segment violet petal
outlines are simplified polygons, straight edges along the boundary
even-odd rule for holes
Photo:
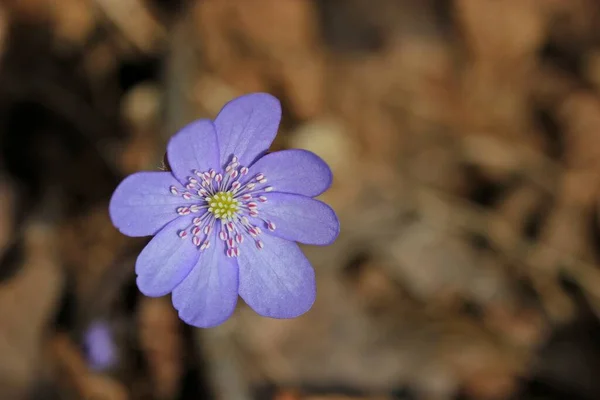
[[[115,365],[117,361],[117,350],[113,338],[113,333],[110,327],[106,322],[100,321],[95,321],[89,326],[84,335],[85,354],[89,365],[92,370],[99,371],[105,370]]]
[[[172,301],[174,306],[179,312],[179,317],[189,325],[205,328],[216,326],[227,320],[234,312],[238,296],[238,266],[235,258],[226,257],[223,242],[217,239],[216,234],[210,236],[211,245],[200,253],[200,257],[189,275],[173,290]]]
[[[170,293],[190,272],[199,257],[199,251],[193,244],[190,235],[183,239],[178,236],[178,232],[191,225],[192,216],[181,217],[167,225],[150,241],[137,258],[135,269],[137,276],[137,284],[140,291],[148,297],[159,297]]]
[[[334,242],[339,233],[340,227],[336,214],[331,207],[320,201],[308,197],[285,193],[272,192],[268,194],[268,201],[261,207],[260,217],[275,224],[275,229],[271,232],[264,222],[261,226],[264,232],[285,239],[311,245],[328,245]]]
[[[263,173],[267,179],[270,186],[274,187],[276,191],[280,192],[293,193],[311,197],[317,196],[327,190],[331,184],[332,180],[332,174],[330,169],[326,163],[319,157],[310,151],[298,149],[291,149],[270,153],[260,158],[251,168],[248,176],[252,177],[259,173]]]
[[[277,318],[292,318],[302,315],[310,309],[316,298],[316,286],[314,270],[300,249],[297,244],[270,235],[259,235],[264,246],[261,250],[253,249],[248,245],[241,249],[238,259],[239,268],[239,294],[250,307],[262,316]]]
[[[182,189],[178,181],[168,172],[139,172],[129,176],[122,181],[114,192],[109,205],[109,212],[112,222],[123,234],[135,237],[153,235],[168,223],[177,217],[176,209],[178,205],[184,205],[189,202],[178,196],[173,195],[170,191],[171,186]]]
[[[220,152],[220,165],[225,166],[230,160],[233,155],[237,156],[240,164],[246,166],[251,165],[256,159],[267,151],[276,135],[281,117],[281,106],[278,99],[267,93],[253,93],[236,98],[225,105],[214,121],[216,127]]]
[[[191,123],[183,128],[172,137],[167,146],[167,153],[170,167],[173,173],[181,183],[185,185],[189,176],[194,176],[193,170],[204,172],[219,165],[219,150],[217,142],[217,136],[215,128],[213,124],[210,120],[202,119]]]

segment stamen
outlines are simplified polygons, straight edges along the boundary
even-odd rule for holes
[[[190,209],[187,207],[178,207],[176,211],[178,214],[183,216],[186,215],[190,214]]]
[[[209,238],[215,224],[220,222],[217,237],[224,242],[226,257],[238,257],[240,250],[239,245],[243,244],[245,235],[252,237],[257,249],[264,249],[264,242],[258,238],[262,233],[262,229],[250,222],[248,217],[257,217],[261,211],[260,204],[267,202],[267,196],[260,193],[266,193],[275,190],[272,186],[262,187],[268,181],[264,173],[259,173],[245,183],[241,183],[238,179],[249,174],[249,168],[245,166],[240,166],[237,156],[233,156],[222,173],[212,169],[203,172],[196,170],[192,170],[193,176],[187,177],[186,192],[174,186],[168,187],[171,194],[180,196],[187,201],[192,200],[194,204],[177,207],[176,211],[178,215],[183,216],[193,213],[202,213],[192,219],[188,227],[179,231],[178,236],[183,239],[191,235],[192,243],[201,251],[208,249],[211,245]],[[274,222],[262,219],[265,225],[260,225],[273,232],[277,227]]]

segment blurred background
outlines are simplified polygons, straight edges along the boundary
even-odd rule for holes
[[[0,5],[0,400],[177,400],[200,399],[247,400],[293,400],[600,399],[600,233],[598,216],[600,157],[600,3],[590,0],[1,0]],[[335,177],[332,189],[321,197],[337,210],[343,229],[338,241],[330,247],[304,247],[318,274],[318,299],[312,311],[295,320],[262,319],[241,302],[233,318],[216,329],[194,330],[180,322],[167,297],[152,300],[141,295],[135,286],[133,264],[148,239],[126,238],[110,225],[107,202],[120,179],[135,171],[160,169],[168,137],[197,117],[214,117],[224,103],[240,94],[265,90],[281,99],[285,115],[273,150],[292,147],[312,150],[329,162]]]

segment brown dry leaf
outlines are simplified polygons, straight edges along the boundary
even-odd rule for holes
[[[289,55],[300,56],[305,55],[302,53],[310,52],[315,45],[317,32],[315,22],[316,16],[313,3],[307,2],[300,2],[292,0],[257,0],[250,4],[243,0],[234,0],[232,4],[231,15],[236,18],[241,30],[248,35],[247,39],[260,49],[268,52],[268,55],[278,59]]]
[[[440,344],[442,348],[441,355],[451,366],[459,381],[466,391],[478,399],[500,399],[509,397],[514,391],[518,382],[518,378],[523,372],[529,357],[527,352],[517,348],[499,345],[496,340],[477,324],[458,318],[453,318],[448,324],[444,342]]]
[[[461,143],[464,157],[469,162],[483,169],[488,176],[503,177],[510,173],[513,173],[523,168],[522,156],[516,151],[514,144],[502,140],[496,136],[490,135],[475,135],[463,137]]]
[[[130,397],[125,387],[121,384],[110,377],[99,375],[92,375],[90,374],[84,378],[82,383],[84,386],[82,392],[82,396],[84,399],[97,400],[128,400]]]
[[[299,393],[297,391],[289,390],[282,390],[277,393],[274,396],[273,400],[302,400],[303,396]]]
[[[184,365],[184,357],[179,320],[175,311],[167,298],[152,298],[142,297],[139,308],[138,319],[140,337],[139,341],[148,363],[153,384],[153,392],[157,399],[164,400],[174,399],[179,391]]]
[[[243,92],[260,91],[270,87],[282,86],[291,104],[291,110],[298,118],[305,119],[317,116],[323,108],[323,56],[318,45],[315,9],[311,2],[260,0],[255,2],[235,1],[224,3],[211,2],[199,3],[194,10],[203,50],[211,70],[215,71],[232,86]]]
[[[269,60],[269,66],[274,69],[272,79],[283,85],[284,92],[290,101],[291,109],[299,119],[315,118],[320,114],[323,108],[324,68],[324,60],[318,45],[318,28],[316,24],[317,17],[314,3],[285,0],[259,0],[252,3],[239,0],[236,13],[239,19],[240,29],[251,43],[257,47],[257,53],[266,55]]]
[[[297,118],[304,120],[318,118],[323,112],[324,105],[323,80],[325,79],[324,64],[319,55],[315,55],[300,61],[285,60],[281,67],[281,82],[287,95],[290,99],[290,105]]]
[[[559,181],[556,205],[548,216],[540,234],[540,242],[549,247],[539,246],[528,255],[528,261],[536,268],[532,280],[540,292],[548,312],[558,320],[563,320],[572,316],[574,310],[571,302],[562,291],[558,282],[559,274],[569,258],[574,258],[584,261],[594,260],[594,253],[588,232],[588,222],[597,201],[600,176],[597,161],[597,137],[593,132],[600,128],[600,104],[595,96],[590,93],[577,92],[567,97],[560,107],[558,115],[565,128],[565,162],[567,169],[558,177]],[[549,276],[534,275],[541,273],[549,274]]]
[[[521,238],[519,233],[525,231],[528,217],[544,204],[543,202],[547,196],[538,188],[533,185],[525,185],[515,189],[504,198],[497,208],[497,213],[490,219],[489,226],[489,236],[493,238],[494,242],[500,244],[500,248],[504,250],[518,248]]]
[[[358,396],[360,397],[355,396],[333,395],[310,395],[297,399],[302,400],[390,400],[393,398],[386,396]]]
[[[475,134],[491,132],[518,143],[524,143],[536,149],[540,148],[543,143],[531,126],[528,94],[531,89],[531,83],[537,74],[535,69],[537,52],[544,39],[548,16],[543,2],[537,0],[493,2],[482,2],[470,0],[461,0],[456,3],[456,14],[461,26],[470,55],[462,77],[462,106],[461,115],[465,126],[458,130],[464,134]]]
[[[2,3],[6,8],[15,18],[15,19],[24,20],[35,23],[44,23],[51,20],[52,9],[50,0],[7,0]]]
[[[134,46],[135,50],[150,54],[155,53],[162,40],[164,40],[166,33],[163,28],[150,13],[142,0],[95,0],[94,5],[101,12],[116,26],[128,44]]]
[[[16,196],[15,189],[9,180],[0,174],[0,257],[4,252],[4,250],[12,243],[14,236],[14,225],[16,221],[14,221],[15,216]]]
[[[77,296],[79,300],[89,304],[96,300],[98,286],[111,268],[121,267],[115,263],[131,245],[131,241],[115,229],[110,220],[106,204],[101,204],[84,215],[65,220],[63,225],[60,229],[61,241],[60,240],[61,252],[65,265],[69,266],[75,282]]]
[[[157,148],[157,141],[159,126],[159,117],[161,108],[160,91],[156,85],[147,83],[142,83],[129,91],[123,99],[121,106],[123,117],[129,125],[130,131],[130,136],[124,150],[120,156],[120,162],[121,170],[126,174],[137,172],[141,170],[151,170],[156,168],[156,160],[159,158]]]
[[[87,367],[86,362],[81,353],[69,337],[63,334],[57,334],[49,342],[50,354],[54,362],[58,368],[56,372],[58,380],[67,388],[77,393],[80,398],[94,400],[127,400],[130,398],[126,389],[123,384],[108,376],[91,372]]]
[[[494,331],[500,333],[509,339],[513,343],[520,346],[526,346],[533,348],[544,342],[549,328],[538,310],[518,305],[521,307],[509,307],[500,305],[492,305],[487,307],[486,324]]]
[[[584,63],[584,72],[587,79],[595,86],[596,92],[600,92],[600,49],[594,49],[587,54]]]
[[[6,44],[7,34],[10,22],[9,13],[7,7],[4,5],[0,5],[0,60],[1,60]]]
[[[100,83],[105,79],[111,76],[118,67],[118,52],[110,43],[102,42],[95,46],[86,53],[83,63],[83,67],[87,72],[94,82]]]
[[[157,85],[153,83],[142,83],[129,90],[123,98],[121,106],[123,117],[134,129],[133,135],[138,137],[141,133],[140,130],[155,127],[159,119],[160,105],[160,91]],[[152,135],[147,134],[141,136],[147,136],[147,140],[151,140]]]
[[[544,37],[546,18],[545,1],[535,0],[510,0],[499,2],[483,2],[476,0],[457,0],[455,4],[457,16],[466,35],[466,40],[478,62],[488,62],[501,61],[503,65],[497,65],[496,68],[501,68],[516,62],[523,62],[522,57],[530,57],[539,46]]]
[[[552,30],[549,33],[550,37],[562,48],[567,48],[574,45],[589,44],[588,40],[596,35],[596,31],[597,23],[594,17],[590,18],[597,10],[597,3],[593,0],[573,0],[567,3],[561,0],[542,0],[540,3],[547,7],[553,18]]]
[[[43,335],[55,313],[63,283],[63,277],[55,251],[57,238],[51,226],[38,222],[30,222],[25,229],[24,238],[24,259],[18,273],[10,279],[0,283],[0,353],[2,357],[0,363],[0,397],[8,399],[20,399],[35,378],[40,358]]]
[[[236,8],[239,2],[232,1],[230,2],[198,2],[193,9],[193,27],[200,42],[202,54],[208,65],[208,69],[216,72],[219,76],[241,92],[264,91],[267,86],[263,75],[264,61],[252,53],[251,43],[230,39],[237,37],[243,37],[243,32],[240,32],[237,25]],[[244,48],[242,52],[240,46]]]
[[[93,2],[89,0],[66,0],[59,2],[51,2],[53,23],[53,30],[58,40],[62,40],[72,45],[79,46],[84,45],[89,36],[95,28],[97,23],[97,17],[94,13],[93,6]]]
[[[398,261],[394,264],[398,267],[394,270],[412,293],[418,298],[424,301],[444,303],[450,301],[460,293],[464,292],[473,284],[464,278],[476,276],[477,267],[475,260],[465,241],[458,237],[448,236],[447,233],[425,223],[416,223],[407,233],[392,241],[391,252]]]
[[[379,186],[382,193],[388,192],[397,184],[396,167],[415,146],[415,142],[440,130],[440,125],[454,119],[455,112],[448,112],[455,107],[449,90],[456,85],[449,51],[444,45],[443,36],[432,35],[428,36],[399,35],[381,52],[358,58],[336,59],[328,65],[327,77],[329,101],[334,117],[342,122],[347,130],[348,137],[360,150],[361,167],[370,169],[370,183]]]
[[[564,127],[565,145],[565,161],[568,168],[586,169],[586,172],[593,173],[600,175],[600,166],[599,162],[600,150],[598,150],[600,143],[600,139],[596,133],[600,127],[600,99],[593,93],[580,91],[572,94],[565,98],[558,111],[557,114]],[[564,192],[567,196],[572,193]]]

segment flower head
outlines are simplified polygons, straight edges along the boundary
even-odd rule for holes
[[[270,94],[258,93],[242,96],[226,104],[214,121],[198,120],[185,127],[172,137],[166,150],[171,172],[139,172],[128,177],[116,188],[110,203],[110,214],[114,225],[123,233],[130,236],[155,235],[138,257],[136,264],[137,284],[141,292],[148,296],[157,297],[172,293],[172,301],[182,320],[189,324],[200,327],[210,327],[223,323],[233,313],[239,294],[249,306],[261,315],[276,318],[292,318],[307,312],[315,301],[316,291],[314,270],[295,242],[316,245],[332,244],[339,232],[339,223],[333,210],[325,204],[312,198],[324,192],[331,185],[332,175],[324,161],[311,152],[294,149],[265,154],[276,135],[281,116],[280,102]]]
[[[113,340],[113,334],[107,323],[103,321],[96,321],[91,324],[86,331],[83,338],[86,357],[90,368],[97,371],[111,368],[117,361],[117,352],[115,344]]]

